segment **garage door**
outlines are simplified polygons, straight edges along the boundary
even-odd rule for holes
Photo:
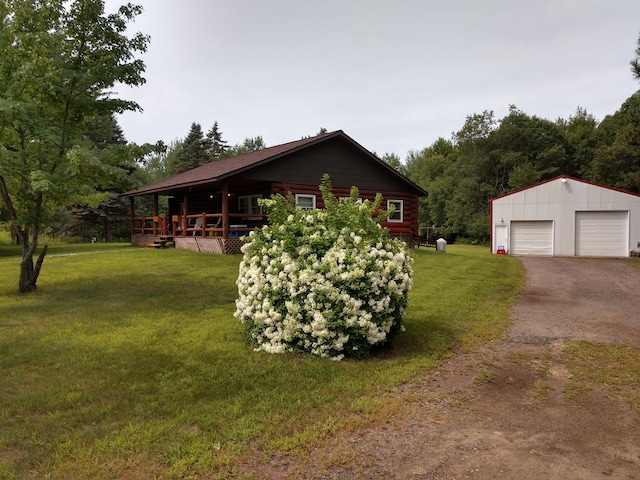
[[[628,213],[624,211],[613,211],[600,212],[576,212],[576,256],[592,256],[613,257],[628,256]]]
[[[553,256],[553,226],[552,221],[511,221],[510,245],[511,243],[510,253],[514,255],[528,255]]]

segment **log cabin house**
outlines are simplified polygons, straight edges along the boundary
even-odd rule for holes
[[[171,177],[122,194],[130,199],[132,244],[160,247],[171,241],[178,248],[222,254],[240,253],[243,235],[265,224],[268,220],[258,204],[258,198],[269,198],[272,194],[293,195],[301,208],[323,208],[322,198],[318,187],[325,173],[330,176],[334,196],[339,197],[349,196],[351,187],[356,185],[362,198],[373,200],[378,192],[383,195],[383,206],[395,205],[395,212],[383,226],[388,228],[392,236],[400,237],[410,242],[418,236],[418,198],[427,196],[427,192],[365,149],[342,131],[338,130],[229,158],[220,159]],[[153,195],[153,217],[136,217],[135,198],[143,195]],[[168,215],[159,216],[159,196],[168,196]]]

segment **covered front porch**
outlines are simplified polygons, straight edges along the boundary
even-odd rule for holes
[[[266,224],[268,220],[267,215],[263,214],[257,200],[272,194],[272,185],[267,184],[246,186],[237,186],[232,190],[226,181],[216,189],[211,184],[208,189],[190,188],[177,192],[161,192],[153,193],[152,216],[137,215],[135,196],[130,196],[131,222],[131,240],[134,245],[160,248],[170,246],[183,249],[222,254],[238,254],[242,245],[242,237],[248,235],[249,232]],[[161,207],[160,196],[167,197]]]
[[[204,212],[200,214],[182,216],[176,215],[170,216],[133,217],[131,238],[134,245],[145,246],[160,248],[171,246],[184,249],[213,253],[226,254],[240,253],[240,248],[242,244],[242,237],[246,235],[252,230],[260,227],[266,223],[267,219],[266,215],[253,215],[249,218],[239,214],[230,214],[226,223],[222,214],[213,214]]]

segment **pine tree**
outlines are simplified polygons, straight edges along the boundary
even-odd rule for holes
[[[80,202],[59,212],[60,218],[64,219],[67,214],[74,220],[60,222],[55,228],[62,228],[67,232],[80,237],[87,237],[96,236],[107,242],[111,241],[113,232],[120,237],[126,237],[129,232],[129,200],[118,195],[123,192],[139,186],[139,182],[134,173],[138,168],[135,160],[128,157],[127,151],[134,151],[121,148],[128,144],[123,132],[114,114],[91,118],[87,123],[85,136],[103,156],[113,158],[109,161],[113,169],[110,177],[100,184],[96,185],[96,195],[100,195],[101,200],[98,206]]]
[[[173,164],[171,173],[174,175],[197,167],[208,163],[210,160],[207,141],[204,137],[200,124],[194,122],[182,143],[182,148],[179,155]]]
[[[639,36],[637,43],[637,47],[635,51],[636,57],[635,59],[634,59],[630,62],[631,68],[632,73],[635,79],[640,80],[640,38]]]
[[[222,139],[222,133],[219,129],[218,123],[219,122],[215,121],[211,129],[208,133],[206,138],[208,150],[208,156],[210,160],[214,160],[219,159],[224,157],[228,149],[229,149],[228,142]]]

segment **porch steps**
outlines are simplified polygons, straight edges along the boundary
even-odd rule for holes
[[[173,236],[159,236],[159,238],[152,243],[147,245],[150,248],[154,248],[158,249],[163,248],[167,248],[170,246],[175,246],[173,242]]]

